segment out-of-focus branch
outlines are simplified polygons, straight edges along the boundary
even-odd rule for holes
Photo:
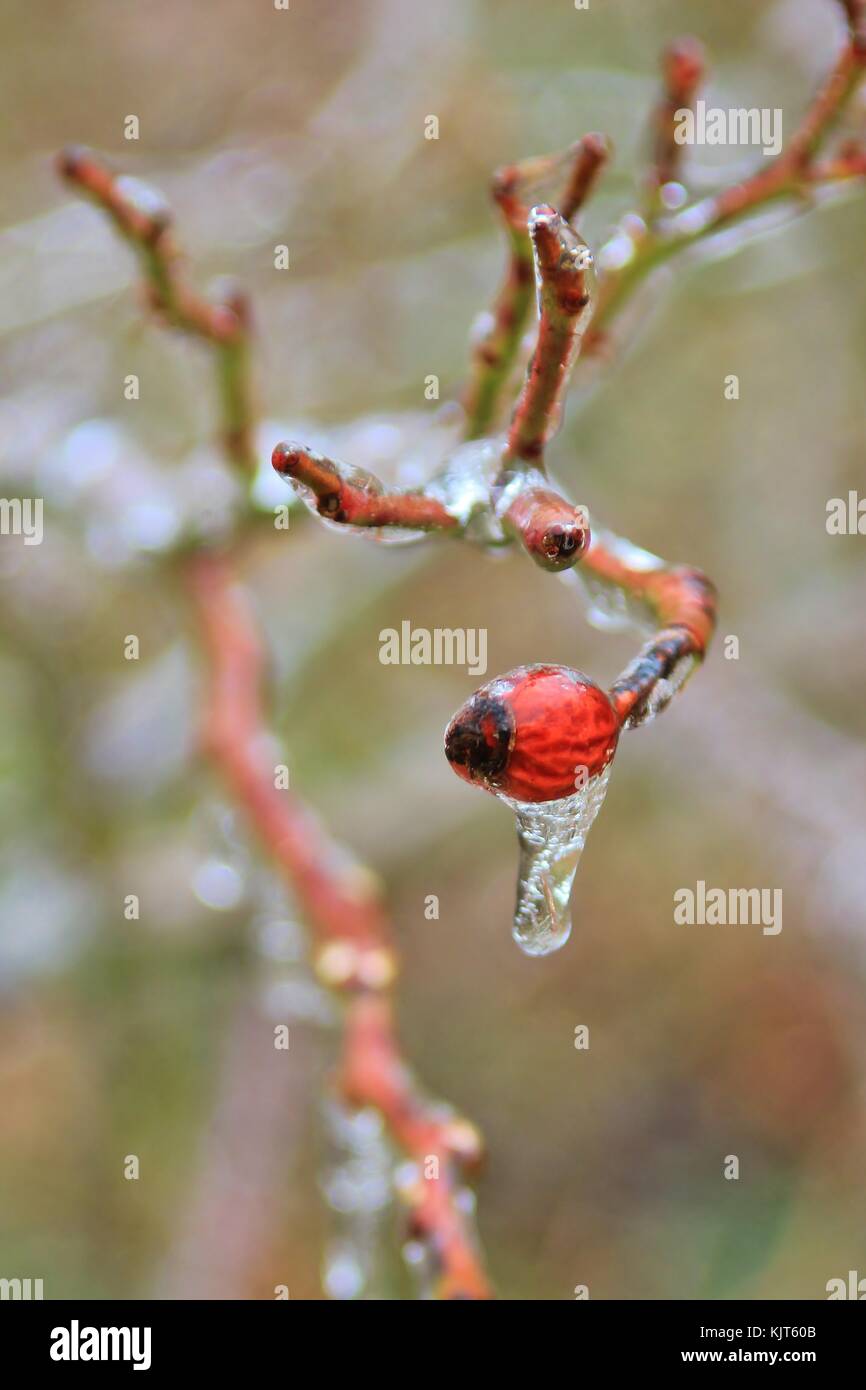
[[[263,844],[288,877],[315,922],[318,948],[317,969],[329,985],[339,988],[380,988],[392,982],[396,969],[385,915],[369,874],[346,861],[345,854],[329,842],[320,826],[293,795],[275,786],[274,760],[263,718],[260,688],[263,659],[254,619],[233,579],[227,559],[212,552],[195,553],[188,562],[189,586],[210,664],[210,682],[203,743],[252,821]]]
[[[286,1066],[284,1053],[262,1046],[262,1019],[258,985],[248,982],[221,1031],[224,1041],[215,1081],[211,1112],[198,1142],[198,1151],[153,1297],[172,1300],[240,1300],[273,1297],[273,1279],[265,1276],[274,1266],[275,1206],[283,1200],[287,1183],[296,1181],[315,1093],[317,1044],[310,1027],[291,1027],[292,1066]]]
[[[839,0],[848,17],[849,35],[828,77],[815,96],[796,131],[774,159],[767,161],[749,178],[685,206],[669,216],[651,217],[649,222],[632,216],[627,232],[621,231],[615,237],[616,252],[613,265],[606,246],[599,253],[599,293],[583,347],[584,358],[608,353],[611,328],[637,288],[661,265],[685,250],[742,221],[744,240],[749,229],[747,219],[770,204],[790,200],[800,207],[809,206],[815,193],[864,174],[866,148],[847,144],[843,152],[820,162],[817,158],[825,142],[842,117],[866,70],[866,22],[862,0]],[[687,62],[686,75],[692,80]]]
[[[483,315],[475,329],[469,382],[464,399],[467,439],[475,439],[490,433],[496,427],[513,374],[533,300],[534,288],[533,255],[528,224],[531,207],[537,199],[530,195],[555,179],[563,164],[568,169],[567,179],[560,201],[560,210],[566,221],[574,218],[586,202],[610,154],[606,137],[591,132],[564,155],[544,156],[500,169],[494,177],[491,193],[503,219],[508,239],[508,258],[506,276],[491,311]]]
[[[170,325],[209,342],[215,349],[223,424],[223,444],[231,460],[250,475],[257,466],[253,442],[254,408],[249,356],[251,318],[249,302],[240,289],[232,287],[223,303],[212,303],[191,288],[184,275],[182,258],[171,232],[172,214],[160,195],[137,180],[118,175],[94,153],[82,147],[68,147],[58,158],[58,171],[75,188],[102,208],[138,255],[142,268],[149,305]]]
[[[373,1107],[382,1114],[396,1147],[412,1162],[399,1191],[408,1212],[409,1236],[420,1243],[432,1262],[432,1274],[437,1297],[446,1300],[486,1300],[491,1296],[475,1242],[471,1235],[460,1174],[477,1167],[481,1154],[481,1140],[473,1124],[420,1096],[399,1049],[393,1018],[393,1007],[388,997],[357,993],[348,1004],[343,1065],[338,1077],[342,1093],[352,1105]]]
[[[658,209],[660,189],[678,177],[683,154],[683,146],[676,141],[677,113],[692,108],[696,91],[704,77],[705,61],[703,46],[695,39],[687,36],[677,40],[668,47],[662,58],[663,95],[651,118],[652,156],[649,178],[650,182],[650,216]]]
[[[347,1104],[377,1108],[397,1148],[412,1163],[415,1176],[403,1189],[412,1236],[425,1244],[438,1297],[480,1299],[491,1297],[462,1196],[464,1172],[480,1159],[481,1141],[474,1127],[422,1095],[400,1053],[388,992],[398,971],[388,922],[372,874],[350,861],[293,794],[277,787],[261,687],[264,659],[255,624],[225,554],[196,549],[184,562],[210,675],[204,723],[204,745],[274,861],[299,896],[316,939],[315,965],[321,980],[346,998],[344,1046],[336,1083]],[[224,415],[223,444],[229,457],[250,471],[256,466],[250,433],[253,419],[247,360],[250,322],[246,300],[238,293],[215,305],[192,292],[181,273],[179,255],[169,232],[170,213],[151,191],[118,176],[88,151],[71,148],[58,161],[63,175],[104,209],[141,257],[151,306],[170,324],[206,340],[216,352]],[[322,515],[364,526],[395,525],[449,529],[459,523],[432,500],[411,494],[387,496],[341,477],[335,465],[310,453],[287,451],[279,456],[285,471],[311,489]]]
[[[542,457],[545,446],[558,427],[564,393],[581,338],[591,314],[589,275],[592,265],[592,254],[559,213],[547,205],[540,205],[530,213],[529,228],[538,279],[539,319],[537,340],[524,384],[516,405],[507,437],[503,463],[505,469],[530,463],[543,470]]]
[[[866,148],[854,142],[847,142],[832,156],[824,160],[817,161],[810,167],[809,174],[811,185],[816,188],[828,188],[852,178],[863,178],[866,174]]]
[[[611,146],[608,137],[601,133],[591,132],[584,136],[575,146],[572,156],[572,166],[570,180],[562,196],[558,200],[558,210],[566,221],[573,222],[595,189],[596,183],[611,155]]]
[[[317,941],[316,968],[323,981],[346,998],[344,1045],[336,1083],[348,1104],[373,1107],[380,1112],[396,1147],[411,1161],[415,1176],[403,1191],[413,1235],[423,1241],[432,1264],[438,1298],[489,1298],[490,1292],[461,1198],[463,1173],[480,1158],[480,1138],[472,1125],[423,1097],[401,1055],[388,991],[396,976],[396,961],[385,914],[369,873],[347,862],[292,793],[275,788],[261,688],[263,659],[252,617],[225,554],[197,553],[187,561],[189,585],[210,668],[205,717],[205,745],[271,856],[298,894]]]
[[[503,397],[509,385],[532,303],[533,291],[532,251],[526,224],[527,212],[515,191],[519,181],[516,165],[494,176],[493,197],[502,215],[508,239],[508,258],[506,276],[491,310],[482,314],[475,324],[472,335],[472,357],[469,381],[464,399],[466,415],[466,439],[485,437],[495,427]]]

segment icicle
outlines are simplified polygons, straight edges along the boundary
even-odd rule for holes
[[[513,930],[514,939],[527,955],[546,955],[562,947],[568,940],[571,930],[570,901],[574,879],[589,831],[604,801],[610,774],[609,763],[602,773],[588,779],[583,787],[570,796],[550,802],[525,802],[506,797],[501,798],[515,813],[520,849],[519,872]]]

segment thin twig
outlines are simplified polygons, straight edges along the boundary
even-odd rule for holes
[[[662,59],[663,95],[651,118],[653,154],[650,170],[650,216],[654,215],[660,205],[660,190],[667,184],[679,178],[684,146],[676,141],[676,116],[682,110],[692,108],[695,94],[705,74],[705,59],[703,47],[698,40],[687,36],[674,41],[665,51]]]
[[[333,461],[295,442],[282,442],[273,450],[272,465],[279,474],[306,489],[312,495],[319,515],[330,521],[364,528],[397,527],[415,530],[453,530],[459,527],[458,518],[450,513],[441,501],[420,491],[385,491],[377,479],[368,474],[363,484],[348,475]]]
[[[350,470],[302,445],[285,441],[274,448],[272,460],[276,472],[311,497],[319,515],[328,521],[361,529],[390,528],[461,535],[465,529],[463,521],[430,491],[386,491],[377,477],[366,473],[361,484]],[[506,539],[517,539],[540,567],[554,573],[577,563],[588,547],[590,536],[589,521],[585,508],[568,504],[561,496],[549,490],[542,472],[504,473],[490,483],[485,508],[496,513]]]
[[[619,590],[657,625],[657,632],[610,687],[610,696],[622,725],[635,728],[649,715],[661,711],[705,656],[717,622],[717,597],[715,587],[703,572],[688,566],[671,566],[659,559],[653,568],[647,568],[645,555],[636,565],[630,544],[610,535],[596,535],[582,566],[582,574],[601,580],[604,586]]]
[[[222,442],[230,459],[249,475],[255,471],[257,464],[253,440],[254,402],[249,360],[251,317],[249,302],[241,290],[233,286],[222,303],[212,303],[190,287],[184,275],[182,258],[171,232],[172,213],[160,195],[139,181],[118,175],[94,153],[82,147],[68,147],[57,159],[58,172],[74,187],[108,213],[115,226],[136,251],[142,266],[150,307],[170,325],[210,343],[215,349],[223,424]]]
[[[560,202],[563,218],[573,220],[589,197],[611,152],[605,136],[590,132],[564,155],[543,156],[506,167],[495,174],[491,193],[501,215],[508,238],[508,258],[505,278],[491,311],[483,316],[474,338],[469,380],[464,399],[466,418],[465,438],[474,439],[488,435],[497,425],[517,361],[534,294],[533,254],[528,225],[530,211],[543,185],[549,185],[564,166],[568,176]]]
[[[425,1243],[432,1263],[437,1297],[487,1299],[491,1294],[461,1196],[464,1171],[479,1161],[482,1144],[474,1126],[422,1096],[400,1054],[388,993],[398,972],[390,927],[372,875],[335,846],[295,795],[276,786],[261,693],[263,654],[253,616],[236,583],[228,554],[194,549],[185,560],[188,584],[210,668],[203,741],[270,855],[301,899],[316,939],[315,967],[323,982],[346,998],[343,1054],[336,1081],[346,1103],[378,1109],[397,1147],[415,1166],[417,1178],[402,1189],[412,1235]],[[180,258],[169,231],[170,213],[152,192],[118,176],[88,151],[73,148],[58,161],[63,175],[104,209],[141,257],[152,305],[169,324],[204,339],[217,351],[225,424],[223,443],[229,457],[253,471],[252,429],[254,421],[247,366],[250,321],[245,299],[239,293],[223,304],[211,304],[189,288],[180,271]],[[335,514],[347,513],[357,525],[390,524],[388,500],[341,482]],[[310,455],[297,459],[298,475],[322,501],[324,515],[331,514],[324,498],[335,477],[326,461]],[[430,521],[432,503],[405,496],[415,529]]]
[[[538,279],[539,319],[537,340],[526,378],[512,417],[503,458],[503,468],[532,464],[543,472],[543,449],[558,427],[564,393],[583,333],[591,315],[589,276],[592,264],[592,254],[559,213],[549,206],[541,205],[530,213],[529,228]]]
[[[408,1207],[410,1231],[425,1242],[434,1266],[436,1295],[441,1298],[489,1298],[491,1293],[461,1199],[464,1172],[480,1160],[480,1140],[475,1127],[422,1096],[402,1056],[395,1032],[389,993],[398,971],[389,926],[370,874],[347,861],[290,791],[277,789],[264,749],[269,744],[261,690],[263,658],[251,614],[226,556],[201,552],[188,559],[188,582],[210,668],[204,726],[206,747],[275,862],[299,896],[317,944],[316,969],[322,981],[347,999],[342,1060],[337,1073],[338,1088],[348,1104],[374,1107],[381,1115],[396,1146],[413,1164],[417,1175],[401,1194]]]

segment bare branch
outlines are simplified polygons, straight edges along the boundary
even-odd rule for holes
[[[438,1298],[488,1298],[491,1294],[460,1198],[464,1170],[480,1158],[480,1140],[475,1128],[422,1097],[400,1053],[387,993],[396,978],[397,964],[388,923],[370,873],[347,863],[292,792],[277,789],[264,752],[269,742],[261,692],[263,658],[252,617],[225,556],[198,552],[188,561],[188,583],[210,668],[204,731],[205,746],[279,869],[298,893],[317,942],[316,968],[324,983],[347,997],[343,1054],[336,1082],[347,1103],[378,1109],[396,1146],[417,1166],[417,1177],[402,1194],[409,1209],[410,1231],[429,1246],[436,1273]],[[424,1162],[431,1156],[438,1160],[438,1175],[427,1176]]]
[[[161,196],[139,181],[118,175],[103,161],[84,147],[69,147],[58,157],[58,170],[69,183],[103,209],[137,253],[142,266],[150,307],[172,326],[209,342],[215,348],[223,421],[223,442],[230,459],[248,474],[255,471],[257,464],[253,442],[255,413],[249,361],[251,314],[248,300],[240,288],[232,288],[224,302],[215,305],[191,289],[183,275],[182,258],[171,234],[172,215]]]
[[[653,153],[650,174],[653,211],[659,205],[658,194],[661,187],[679,178],[684,146],[675,139],[677,114],[683,110],[692,109],[696,92],[705,75],[705,56],[703,47],[698,40],[687,36],[677,40],[668,47],[662,57],[663,96],[651,119]]]
[[[474,336],[471,372],[464,400],[467,419],[466,438],[473,439],[486,435],[497,425],[505,393],[513,374],[533,300],[534,280],[532,247],[528,226],[529,212],[543,184],[550,185],[564,165],[568,173],[561,200],[562,216],[570,221],[586,203],[611,152],[605,136],[591,132],[565,153],[538,157],[500,170],[493,178],[492,195],[502,217],[508,237],[509,253],[506,275],[491,312],[483,316]]]

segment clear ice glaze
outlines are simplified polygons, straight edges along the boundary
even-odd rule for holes
[[[514,811],[520,848],[519,872],[513,930],[514,940],[527,955],[546,955],[562,947],[569,938],[571,930],[570,900],[575,875],[588,834],[604,800],[610,775],[610,765],[568,797],[545,803],[524,802],[505,797],[500,798]]]

